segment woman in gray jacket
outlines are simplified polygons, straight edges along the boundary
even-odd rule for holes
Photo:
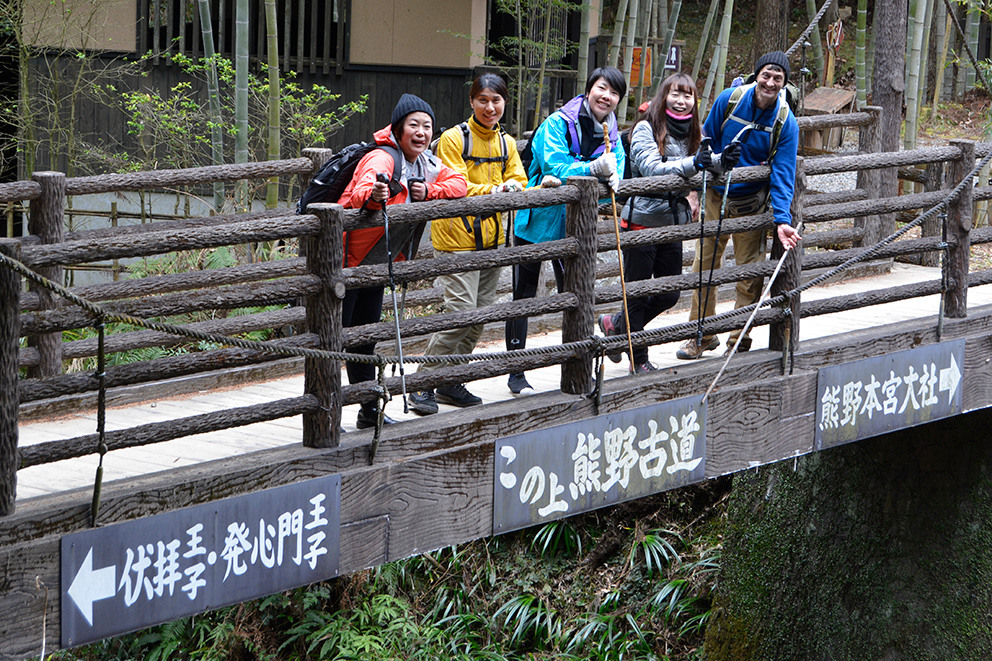
[[[677,174],[689,178],[698,171],[711,166],[712,156],[709,150],[700,150],[701,132],[698,114],[696,86],[689,75],[677,73],[666,78],[641,120],[633,128],[630,143],[631,177],[642,177]],[[686,190],[632,197],[623,209],[621,226],[628,231],[687,223],[698,217],[699,203],[696,191]],[[682,245],[680,241],[624,249],[624,273],[628,281],[682,274]],[[643,329],[648,322],[677,303],[680,292],[674,291],[628,300],[628,313],[632,333]],[[623,310],[600,316],[599,325],[605,336],[626,335]],[[634,373],[653,371],[657,369],[648,359],[647,346],[633,349]],[[620,362],[620,351],[609,355],[614,362]]]

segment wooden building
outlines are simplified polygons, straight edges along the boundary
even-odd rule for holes
[[[396,101],[404,91],[420,95],[435,108],[437,128],[451,126],[468,116],[467,92],[470,81],[490,60],[489,44],[517,31],[512,17],[498,12],[495,0],[276,0],[280,65],[282,72],[292,71],[303,88],[318,83],[341,95],[342,103],[368,95],[368,111],[354,117],[324,146],[335,148],[366,138],[387,123]],[[200,15],[197,0],[66,0],[52,4],[46,0],[26,0],[24,37],[32,55],[28,85],[47,76],[61,75],[71,84],[78,48],[95,57],[99,66],[117,67],[120,71],[113,83],[120,89],[166,91],[186,76],[167,56],[181,53],[197,59],[203,55]],[[75,129],[80,139],[101,146],[133,143],[122,112],[92,99],[87,93],[75,105]],[[224,57],[234,60],[236,0],[209,0],[215,50]],[[250,0],[249,49],[252,70],[263,70],[267,63],[265,0]],[[561,12],[552,22],[573,41],[579,40],[579,12]],[[33,169],[74,170],[63,158],[49,156],[47,147],[40,147]],[[574,78],[554,83],[546,105],[551,107],[574,93]],[[575,53],[548,65],[554,68],[575,65]],[[134,62],[143,54],[152,54],[145,64],[136,68]],[[544,27],[532,25],[531,32]]]

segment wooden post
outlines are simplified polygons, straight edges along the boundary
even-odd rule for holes
[[[864,153],[879,153],[881,149],[881,135],[880,131],[882,115],[882,108],[877,106],[866,106],[863,111],[873,116],[873,121],[866,125],[859,128],[859,152]],[[864,230],[863,238],[854,247],[865,247],[874,245],[890,233],[885,231],[886,217],[874,215],[854,219],[855,228],[860,228]],[[876,169],[870,170],[859,170],[857,174],[857,188],[868,192],[868,199],[878,199],[882,196],[880,171]]]
[[[22,278],[12,270],[0,266],[0,517],[14,513],[18,458],[18,417],[19,395],[18,391],[19,295]],[[18,259],[20,255],[20,242],[12,239],[0,239],[0,253]]]
[[[930,192],[944,189],[944,163],[940,162],[926,163],[924,190]],[[939,218],[933,218],[924,222],[921,229],[923,237],[938,237],[942,235],[942,224]],[[935,267],[940,266],[940,251],[922,252],[920,256],[922,266]]]
[[[343,346],[342,303],[345,293],[345,286],[342,272],[344,256],[342,206],[336,205],[319,204],[312,209],[321,220],[322,231],[316,236],[307,238],[307,273],[319,278],[323,285],[319,292],[306,299],[306,320],[308,332],[316,334],[319,338],[319,349],[341,352]],[[326,359],[306,358],[304,392],[317,398],[320,403],[318,411],[303,414],[303,443],[305,447],[321,448],[337,446],[342,413],[341,378],[341,365],[336,361]]]
[[[946,266],[948,286],[944,302],[944,314],[950,318],[963,318],[967,316],[967,294],[970,247],[970,232],[972,224],[973,206],[973,187],[969,181],[956,202],[951,204],[948,210],[947,227],[947,239],[950,244]],[[957,186],[965,176],[969,174],[975,165],[975,142],[970,140],[952,140],[950,144],[961,150],[962,156],[959,160],[949,162],[948,186]]]
[[[783,351],[787,346],[791,352],[798,346],[800,311],[800,299],[798,295],[784,303],[783,307],[791,309],[790,319],[771,324],[769,331],[769,348],[774,351]],[[772,297],[799,287],[801,283],[801,266],[803,246],[801,241],[787,257],[778,276],[773,284],[770,292]],[[797,157],[795,189],[790,209],[792,216],[792,226],[802,231],[806,192],[806,179],[804,157]],[[784,249],[773,232],[771,257],[775,262],[782,256]]]
[[[66,203],[66,178],[64,173],[56,172],[35,172],[31,179],[41,185],[41,197],[30,202],[29,233],[38,236],[43,244],[60,243],[64,235],[64,220],[63,216]],[[61,332],[28,337],[28,345],[38,348],[40,358],[38,366],[28,369],[28,376],[33,378],[55,376],[62,373],[62,341]],[[41,311],[61,307],[63,301],[47,290],[32,284],[30,289],[38,294]],[[61,266],[38,268],[39,274],[61,285],[63,280],[63,270]]]
[[[566,214],[566,235],[577,239],[579,244],[577,257],[566,260],[564,266],[564,290],[575,294],[579,303],[577,308],[563,312],[562,327],[562,343],[585,340],[593,334],[595,319],[594,309],[595,303],[594,294],[597,247],[596,229],[599,189],[599,181],[591,177],[571,177],[567,184],[577,186],[581,192],[579,202],[568,204]],[[586,394],[592,389],[592,354],[587,354],[580,358],[569,360],[562,365],[561,390],[569,394]]]

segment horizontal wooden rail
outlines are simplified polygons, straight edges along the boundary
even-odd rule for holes
[[[149,297],[143,299],[116,301],[101,306],[105,311],[147,319],[208,310],[226,310],[288,303],[319,290],[322,284],[315,276],[294,276],[274,281],[237,285]],[[28,334],[63,331],[91,325],[95,321],[88,311],[71,306],[40,312],[25,313],[21,319],[21,333]]]
[[[543,314],[559,313],[566,310],[576,309],[578,303],[574,294],[564,293],[538,298],[533,298],[494,304],[468,311],[442,313],[402,320],[400,324],[401,337],[415,337],[453,328],[460,328],[482,323],[487,323],[522,317],[531,317]],[[393,321],[346,328],[343,333],[345,347],[355,346],[375,341],[386,341],[395,340],[396,328]]]
[[[844,203],[810,207],[804,212],[804,221],[813,223],[845,218],[849,218],[900,211],[923,209],[927,209],[947,198],[948,191],[935,191],[931,192],[916,193],[881,199],[856,201]]]
[[[69,288],[73,294],[93,302],[97,302],[162,294],[235,284],[254,282],[284,277],[305,275],[305,258],[290,258],[286,259],[221,268],[157,275],[86,286]],[[33,311],[39,309],[38,295],[32,292],[27,292],[21,296],[21,311]]]
[[[573,256],[577,253],[577,243],[573,237],[559,240],[495,250],[465,252],[458,255],[398,262],[393,265],[394,281],[399,284],[418,280],[431,279],[443,274],[468,272],[497,267],[553,259],[561,259]],[[343,271],[348,289],[384,285],[389,282],[388,265],[384,264],[354,266]]]
[[[0,202],[5,202],[32,201],[40,198],[42,193],[41,185],[33,181],[20,181],[0,184]]]
[[[295,416],[315,409],[320,405],[314,397],[304,396],[283,399],[154,423],[145,424],[104,433],[107,447],[110,451],[147,445],[189,436]],[[96,451],[100,439],[98,433],[23,447],[19,451],[22,468],[90,455]]]
[[[112,388],[169,379],[204,372],[278,360],[286,356],[261,351],[236,348],[228,348],[149,360],[144,362],[106,368],[106,388]],[[98,387],[97,379],[90,373],[22,380],[19,385],[19,402],[22,403],[93,391]],[[285,346],[314,348],[317,344],[317,338],[310,334],[300,334],[292,337],[270,341],[273,346]]]
[[[24,247],[22,254],[24,263],[33,268],[55,265],[71,265],[101,260],[151,256],[181,250],[192,250],[292,238],[315,234],[320,230],[320,224],[315,216],[303,215],[232,223],[214,227],[203,227],[180,231],[157,231],[138,236],[122,237],[118,240],[104,239],[77,241]]]
[[[305,318],[305,309],[301,307],[288,308],[186,324],[185,328],[211,334],[234,335],[242,333],[299,325]],[[108,354],[157,347],[171,347],[195,341],[177,335],[148,330],[140,330],[106,335],[104,351]],[[87,339],[63,342],[63,357],[67,360],[96,356],[98,352],[98,339],[95,337]],[[37,349],[29,347],[19,349],[19,362],[22,367],[29,367],[37,364],[39,359]]]
[[[66,191],[68,195],[81,195],[122,191],[157,190],[217,182],[237,181],[247,179],[262,179],[284,175],[309,175],[313,170],[313,163],[308,157],[282,160],[209,166],[184,169],[160,170],[66,178]]]

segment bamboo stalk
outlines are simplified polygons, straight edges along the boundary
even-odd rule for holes
[[[626,20],[629,2],[628,0],[620,0],[620,4],[616,15],[613,33],[608,56],[608,65],[619,68],[619,60],[620,44],[623,34],[623,27]]]
[[[867,9],[867,0],[858,0],[857,16],[856,47],[855,53],[856,57],[856,87],[857,107],[860,111],[867,103],[867,82],[865,70],[866,58],[866,31]]]
[[[820,27],[819,22],[813,29],[809,37],[810,40],[813,45],[815,69],[814,73],[815,80],[821,80],[825,72],[824,61],[824,54]],[[812,21],[818,13],[814,0],[806,0],[806,7],[808,20]]]
[[[719,0],[710,0],[710,4],[704,24],[696,54],[691,75],[694,81],[698,78],[705,52],[711,31]]]
[[[629,81],[631,77],[633,54],[635,44],[636,28],[637,30],[640,0],[632,0],[627,28],[627,36],[625,46],[623,73],[625,79]],[[630,95],[628,94],[623,97],[620,103],[617,113],[618,122],[622,123],[626,121],[626,116]]]

